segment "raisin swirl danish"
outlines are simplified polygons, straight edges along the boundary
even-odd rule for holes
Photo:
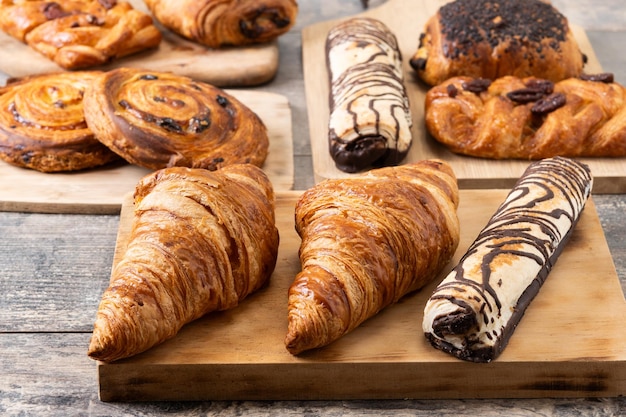
[[[262,43],[274,40],[289,30],[295,23],[298,11],[298,6],[296,0],[146,0],[145,3],[159,22],[177,34],[204,45],[214,48],[226,46],[237,46]]]
[[[525,159],[536,160],[555,156],[576,157],[617,157],[626,156],[626,88],[613,81],[612,74],[584,75],[579,78],[571,78],[557,83],[532,77],[520,79],[509,75],[493,81],[463,77],[456,77],[428,90],[425,101],[425,121],[427,129],[435,139],[455,153],[493,159]]]
[[[586,59],[579,47],[566,17],[550,4],[541,0],[456,0],[442,6],[427,22],[419,41],[418,49],[409,61],[419,77],[430,86],[437,85],[454,76],[467,76],[493,79],[508,75],[523,77],[535,76],[556,82],[566,78],[580,76]]]
[[[269,141],[265,125],[255,113],[235,98],[218,88],[183,76],[128,68],[120,68],[103,73],[85,93],[85,116],[87,123],[98,139],[130,163],[152,169],[175,166],[214,169],[233,163],[249,163],[261,167],[268,153]]]
[[[330,87],[329,151],[338,168],[346,172],[355,172],[374,167],[397,165],[407,154],[412,142],[410,104],[403,81],[402,60],[396,37],[383,22],[370,18],[352,18],[338,24],[329,31],[326,42],[326,48]]]
[[[91,358],[104,361],[113,361],[140,353],[174,336],[186,324],[211,312],[234,308],[245,298],[268,283],[276,263],[279,239],[274,216],[274,194],[270,181],[260,168],[247,164],[227,166],[217,171],[177,167],[163,169],[144,177],[137,185],[134,197],[134,220],[125,252],[113,269],[110,284],[103,294],[98,310],[88,353]]]
[[[288,333],[285,340],[286,350],[295,355],[307,350],[325,346],[338,339],[405,295],[420,288],[435,278],[452,257],[459,243],[459,223],[456,211],[459,199],[456,178],[450,166],[443,161],[425,160],[416,163],[376,169],[350,178],[327,180],[306,191],[297,203],[295,211],[296,229],[302,239],[300,250],[302,269],[290,287],[288,295]]]
[[[457,265],[437,287],[425,306],[422,330],[433,346],[464,360],[476,362],[488,362],[496,358],[504,349],[527,308],[539,291],[572,232],[591,192],[592,178],[588,167],[571,159],[557,157],[532,162]]]
[[[94,135],[85,122],[83,96],[86,89],[100,73],[89,71],[69,72],[32,76],[9,80],[6,86],[0,88],[0,158],[11,164],[44,172],[74,171],[99,166],[120,158],[96,139]]]
[[[148,15],[135,9],[127,2],[112,0],[59,0],[55,1],[3,1],[0,11],[0,29],[25,43],[57,64],[64,69],[76,69],[97,66],[119,58],[158,46],[162,38],[161,32],[154,26],[152,18]]]

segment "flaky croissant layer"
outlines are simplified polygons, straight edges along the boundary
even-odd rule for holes
[[[326,345],[339,338],[405,295],[418,289],[436,277],[453,256],[459,241],[459,224],[456,212],[458,204],[458,190],[455,176],[450,166],[442,161],[430,160],[402,166],[382,168],[357,177],[324,181],[304,193],[295,208],[296,229],[302,239],[299,252],[302,268],[289,289],[288,312],[288,333],[285,340],[287,350],[293,354]]]
[[[232,165],[214,172],[202,169],[192,169],[179,167],[160,170],[143,178],[137,186],[135,194],[135,215],[127,249],[122,258],[112,271],[111,281],[101,300],[88,353],[94,360],[113,361],[140,353],[174,336],[182,326],[210,312],[233,308],[243,299],[266,284],[275,267],[279,238],[274,216],[274,196],[271,184],[261,169],[251,165]]]

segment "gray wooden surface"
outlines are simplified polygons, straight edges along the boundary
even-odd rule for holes
[[[626,416],[626,398],[567,399],[392,401],[235,402],[157,403],[103,403],[99,401],[95,363],[86,357],[86,350],[99,298],[108,280],[119,219],[116,215],[55,215],[0,212],[0,416],[109,416],[114,415],[145,416],[160,415],[193,416],[203,415],[228,416],[246,415],[259,416],[281,415],[340,416],[396,415],[401,416],[496,416]],[[275,80],[259,89],[281,93],[289,98],[293,113],[295,178],[295,189],[305,189],[313,184],[313,179],[302,71],[300,29],[309,24],[362,11],[361,0],[301,0],[297,27],[280,40],[281,56],[280,68]],[[572,22],[585,28],[604,69],[615,73],[618,82],[626,83],[626,54],[622,51],[626,40],[626,7],[623,0],[553,0],[554,4],[569,17]],[[596,195],[594,198],[623,289],[626,288],[626,195]],[[384,0],[371,0],[370,8],[382,4]],[[0,83],[7,77],[0,74]]]

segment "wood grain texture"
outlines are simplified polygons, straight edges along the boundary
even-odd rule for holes
[[[460,187],[471,189],[510,188],[528,165],[528,161],[500,161],[468,157],[454,154],[438,143],[428,133],[424,125],[424,100],[428,87],[417,79],[407,60],[417,49],[419,36],[428,18],[449,0],[390,0],[382,5],[357,15],[377,18],[387,24],[394,32],[397,37],[404,60],[405,85],[409,96],[413,121],[413,145],[404,162],[440,157],[450,163],[458,177]],[[328,147],[329,91],[324,44],[329,30],[340,20],[335,19],[306,26],[302,32],[304,74],[314,174],[316,181],[328,178],[340,178],[352,175],[339,170],[330,156]],[[593,193],[620,193],[626,191],[626,158],[585,158],[581,159],[590,166],[595,178]],[[584,70],[589,73],[601,72],[602,68],[583,29],[572,24],[575,36],[582,50],[589,58]]]
[[[155,71],[171,72],[204,81],[222,87],[238,87],[259,85],[271,80],[277,72],[279,59],[279,49],[276,41],[252,46],[211,49],[185,39],[166,29],[155,20],[155,24],[163,34],[163,40],[158,48],[119,59],[105,65],[92,68],[104,70],[121,67],[148,68]],[[25,44],[0,31],[0,70],[13,77],[18,77],[27,75],[63,71],[57,64],[38,53]],[[142,0],[128,0],[135,8],[149,14],[150,13]]]
[[[0,210],[7,211],[62,213],[80,213],[105,214],[118,213],[125,194],[133,190],[138,180],[151,171],[141,167],[121,163],[95,169],[68,173],[46,173],[15,167],[0,160]],[[290,108],[287,99],[279,94],[247,90],[225,90],[256,112],[267,126],[270,143],[268,157],[263,167],[277,190],[288,190],[293,188],[293,146]]]
[[[279,193],[276,212],[281,238],[277,267],[268,287],[250,297],[234,310],[209,315],[184,327],[174,339],[134,357],[109,364],[99,363],[100,396],[103,401],[186,400],[273,400],[332,399],[467,398],[616,396],[626,394],[626,336],[621,330],[626,314],[626,305],[594,205],[590,199],[569,242],[541,291],[529,308],[503,354],[494,363],[474,364],[461,361],[432,348],[422,335],[421,326],[424,304],[439,280],[380,313],[353,332],[325,348],[295,357],[287,352],[283,343],[287,326],[287,289],[300,267],[298,255],[299,239],[293,228],[293,209],[299,193]],[[504,190],[462,190],[459,211],[462,232],[459,248],[450,266],[456,263],[506,195]],[[131,221],[132,205],[128,202],[123,205],[114,263],[119,260],[126,245]]]

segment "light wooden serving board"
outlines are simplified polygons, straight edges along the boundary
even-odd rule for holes
[[[145,68],[155,71],[171,72],[187,76],[222,87],[236,87],[259,85],[272,79],[278,70],[279,52],[277,43],[273,42],[252,46],[211,49],[183,38],[166,29],[155,20],[153,21],[163,34],[163,40],[158,48],[116,60],[106,65],[93,68],[104,70],[120,67],[130,67]],[[10,76],[17,77],[34,74],[62,71],[63,69],[25,44],[1,31],[0,34],[0,70]],[[133,7],[146,13],[151,14],[142,0],[127,0]]]
[[[124,196],[134,188],[138,180],[150,172],[148,169],[121,163],[89,170],[66,173],[42,173],[37,171],[16,167],[0,161],[0,210],[8,211],[62,213],[85,213],[96,214],[119,213]],[[225,90],[256,112],[266,125],[270,141],[269,154],[263,166],[276,190],[292,190],[294,175],[291,111],[287,98],[279,94],[259,91],[239,90]]]
[[[376,18],[387,24],[397,37],[403,57],[405,83],[410,102],[413,121],[413,145],[405,161],[409,162],[432,158],[442,158],[451,164],[459,180],[459,186],[463,188],[510,188],[529,164],[524,161],[499,161],[456,155],[430,137],[424,125],[424,101],[428,87],[418,80],[408,62],[417,49],[419,36],[426,22],[448,0],[389,0],[385,4],[357,15]],[[329,90],[326,63],[325,42],[329,29],[340,21],[333,20],[314,24],[303,29],[302,36],[304,77],[309,120],[313,165],[316,181],[328,178],[338,178],[351,176],[336,168],[328,149]],[[586,158],[581,160],[589,165],[595,177],[593,193],[626,193],[626,158],[611,159],[607,158]],[[584,70],[589,73],[597,73],[603,71],[584,30],[572,24],[572,29],[581,49],[589,58]]]
[[[298,357],[288,354],[283,343],[287,330],[287,290],[300,268],[298,253],[300,241],[294,229],[294,207],[300,192],[278,192],[276,214],[280,237],[277,266],[268,287],[254,294],[230,311],[210,314],[184,327],[176,337],[137,356],[109,364],[98,362],[99,395],[103,401],[199,400],[278,400],[543,397],[606,397],[626,394],[626,333],[622,330],[626,316],[626,304],[593,202],[589,201],[569,242],[537,297],[531,304],[502,355],[490,364],[479,364],[464,362],[431,347],[423,336],[421,325],[425,302],[440,279],[434,281],[422,290],[406,297],[331,345]],[[459,259],[506,195],[505,190],[462,190],[460,207],[461,241],[455,257],[443,273],[447,272]],[[129,197],[123,206],[114,262],[119,262],[126,246],[132,222],[132,202]]]

